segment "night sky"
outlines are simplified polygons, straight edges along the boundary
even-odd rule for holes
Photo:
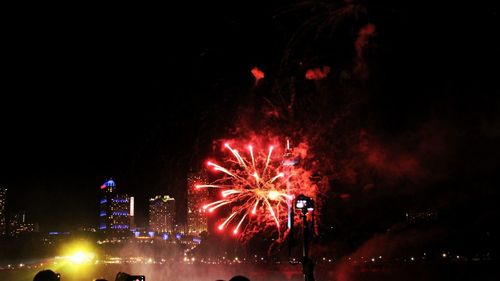
[[[8,188],[8,212],[27,210],[28,219],[39,223],[42,231],[71,229],[96,224],[99,186],[112,177],[120,190],[138,198],[139,225],[145,223],[147,198],[160,193],[172,195],[180,201],[185,199],[185,174],[191,169],[199,169],[204,158],[210,153],[212,141],[224,137],[236,119],[238,108],[252,105],[247,98],[255,82],[250,71],[255,65],[266,72],[266,77],[276,78],[291,37],[301,30],[301,24],[314,15],[321,15],[323,6],[309,5],[317,1],[258,1],[217,3],[213,2],[174,4],[163,7],[104,6],[32,7],[10,7],[2,29],[2,92],[0,100],[0,186]],[[499,16],[496,4],[461,4],[456,1],[449,5],[424,4],[420,1],[372,3],[365,1],[352,1],[366,6],[366,15],[361,17],[362,24],[372,23],[377,27],[367,58],[371,76],[362,84],[367,94],[363,98],[365,112],[354,117],[385,142],[419,143],[420,133],[427,127],[426,136],[445,135],[435,156],[439,164],[424,167],[429,173],[418,184],[432,187],[411,189],[407,194],[443,205],[449,197],[456,211],[465,213],[481,206],[478,216],[488,213],[499,182],[497,178],[500,134],[498,75],[499,50],[498,37]],[[351,63],[356,55],[353,45],[361,25],[347,20],[330,37],[323,33],[317,38],[302,37],[294,50],[309,58],[312,66],[332,65],[332,72]],[[384,204],[393,199],[378,194],[368,206]],[[367,210],[347,205],[351,210],[347,216]]]

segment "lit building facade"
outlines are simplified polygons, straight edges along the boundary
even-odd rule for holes
[[[134,197],[130,197],[130,208],[129,206],[130,213],[129,211],[130,219],[130,228],[133,229],[135,228],[135,199]]]
[[[32,223],[28,223],[26,219],[26,212],[22,211],[11,215],[10,218],[8,226],[8,234],[11,236],[15,237],[21,234],[32,233],[30,232],[38,231],[38,229],[37,224]]]
[[[198,235],[204,231],[208,231],[208,221],[207,212],[201,207],[209,201],[209,195],[208,190],[204,188],[198,189],[195,188],[196,185],[206,183],[208,182],[208,177],[203,173],[189,173],[187,180],[187,217],[186,230],[187,234],[192,235]]]
[[[100,219],[99,230],[103,233],[105,233],[107,237],[125,237],[130,231],[130,197],[125,194],[120,194],[116,192],[116,185],[113,180],[109,180],[101,186],[100,209],[99,215]]]
[[[6,233],[7,224],[6,221],[6,197],[7,189],[5,188],[0,188],[0,235],[5,235]]]
[[[166,195],[163,196],[159,195],[149,200],[149,228],[153,231],[159,233],[163,233],[167,232],[172,233],[175,229],[175,199]]]

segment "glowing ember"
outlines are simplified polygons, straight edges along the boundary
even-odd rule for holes
[[[264,72],[259,69],[260,68],[254,67],[251,71],[251,72],[256,80],[255,84],[256,82],[257,84],[259,80],[263,79],[265,75],[264,76]]]
[[[324,66],[323,69],[317,68],[307,70],[306,75],[305,73],[305,78],[309,80],[320,80],[326,78],[328,74],[329,74],[331,70],[329,66]]]

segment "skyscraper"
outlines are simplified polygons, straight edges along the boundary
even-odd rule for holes
[[[28,223],[26,217],[26,213],[25,211],[21,211],[10,216],[8,228],[8,234],[11,236],[15,237],[21,234],[29,233],[31,232],[38,231],[38,224],[30,223]]]
[[[149,200],[149,226],[151,230],[158,233],[167,232],[173,232],[175,227],[175,199],[166,195],[163,196],[159,195]]]
[[[135,228],[135,199],[134,197],[130,197],[130,228],[133,229]]]
[[[187,180],[187,199],[188,203],[187,214],[187,234],[194,235],[198,235],[202,232],[208,230],[208,220],[206,210],[203,209],[202,206],[209,201],[209,195],[207,189],[196,189],[195,185],[209,182],[208,181],[208,177],[203,173],[189,173]]]
[[[6,216],[5,212],[6,206],[6,197],[7,189],[5,188],[0,188],[0,235],[5,235],[6,233]]]
[[[286,179],[290,178],[293,173],[294,166],[298,163],[298,159],[293,155],[293,151],[290,145],[290,141],[287,139],[285,152],[283,156],[282,165],[282,171],[284,174]],[[293,226],[293,210],[292,205],[289,198],[287,204],[287,228],[292,230]],[[288,179],[286,182],[287,194],[290,191],[291,185]]]
[[[99,230],[104,233],[105,233],[108,238],[117,237],[126,237],[130,228],[130,197],[125,194],[120,194],[116,192],[116,183],[112,180],[107,180],[101,187],[100,210],[100,221]]]

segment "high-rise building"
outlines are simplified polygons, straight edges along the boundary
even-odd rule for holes
[[[170,232],[174,232],[175,226],[175,199],[166,195],[163,196],[159,195],[153,198],[149,199],[149,226],[152,231],[159,233]]]
[[[285,152],[283,156],[281,165],[282,167],[282,173],[284,173],[286,179],[290,178],[293,173],[294,166],[298,164],[298,160],[293,154],[293,150],[290,145],[290,141],[287,139]],[[290,229],[293,227],[293,210],[291,202],[291,199],[288,199],[287,204],[287,228]],[[286,180],[286,188],[288,193],[291,186],[290,181]]]
[[[130,197],[130,227],[131,229],[135,228],[135,197]]]
[[[108,238],[117,237],[124,237],[129,234],[130,226],[130,197],[125,194],[120,194],[116,192],[116,183],[112,180],[107,180],[101,187],[100,210],[99,214],[100,218],[99,230],[104,233],[105,233]]]
[[[10,216],[8,228],[8,234],[11,236],[15,237],[21,234],[29,233],[31,232],[38,231],[37,226],[37,224],[32,223],[28,223],[26,217],[26,213],[25,211],[21,211]]]
[[[0,235],[5,235],[6,233],[7,224],[6,221],[6,197],[7,189],[5,188],[0,188]]]
[[[195,186],[198,184],[206,184],[208,181],[208,177],[203,173],[189,173],[187,180],[187,221],[186,228],[187,234],[194,235],[198,235],[202,232],[208,230],[208,219],[206,211],[201,207],[209,201],[209,195],[208,190],[204,188],[198,189]]]

